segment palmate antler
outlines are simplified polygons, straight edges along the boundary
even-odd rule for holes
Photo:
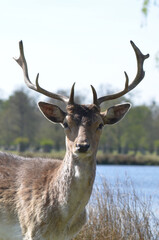
[[[129,92],[137,86],[141,81],[144,77],[145,73],[143,69],[144,60],[148,58],[150,54],[144,55],[143,55],[137,46],[131,41],[130,42],[135,52],[137,60],[137,73],[135,78],[131,84],[129,86],[129,80],[128,76],[126,72],[124,72],[126,77],[125,88],[120,92],[110,95],[105,96],[98,98],[97,99],[97,94],[95,88],[91,85],[92,90],[93,94],[93,103],[98,106],[103,102],[106,101],[116,99],[124,95]],[[16,61],[21,67],[23,69],[24,77],[25,82],[28,87],[33,90],[43,94],[48,97],[58,100],[62,101],[68,104],[74,104],[74,90],[75,82],[73,85],[71,89],[70,97],[68,97],[50,92],[40,87],[38,82],[39,74],[37,74],[36,80],[36,84],[34,84],[30,81],[28,73],[27,63],[25,59],[23,45],[22,41],[20,41],[19,44],[20,53],[20,57],[17,59],[14,58]]]

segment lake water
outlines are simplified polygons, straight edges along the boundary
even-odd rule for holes
[[[123,182],[127,179],[131,179],[132,182],[135,190],[139,195],[142,193],[142,195],[147,197],[147,198],[151,197],[152,201],[153,209],[159,217],[159,166],[131,166],[111,165],[98,165],[97,168],[95,183],[99,186],[102,184],[102,180],[103,176],[113,187],[117,181],[118,179],[118,182]],[[121,186],[124,187],[124,185]]]

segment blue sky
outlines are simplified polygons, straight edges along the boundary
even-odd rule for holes
[[[151,57],[145,61],[144,68],[146,72],[146,76],[142,83],[133,91],[135,102],[148,104],[153,100],[159,101],[158,87],[159,85],[159,70],[155,68],[155,55],[159,48],[159,9],[152,6],[147,21],[141,13],[142,0],[120,0],[116,1],[108,0],[66,0],[68,1],[60,0],[56,1],[52,0],[13,0],[0,1],[0,83],[0,91],[1,97],[6,98],[16,89],[20,87],[25,87],[23,80],[23,75],[21,70],[12,57],[19,57],[18,41],[23,40],[25,53],[28,65],[30,78],[34,82],[36,74],[40,73],[39,81],[42,87],[55,92],[59,89],[70,89],[74,81],[76,84],[76,91],[84,93],[91,99],[91,94],[90,83],[97,89],[105,89],[109,84],[115,91],[123,88],[125,80],[123,71],[127,71],[131,81],[135,77],[136,71],[136,59],[132,48],[130,44],[130,40],[134,41],[144,54],[150,53]]]

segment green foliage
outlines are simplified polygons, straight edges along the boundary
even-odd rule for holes
[[[148,14],[148,9],[150,4],[150,0],[144,0],[143,3],[142,8],[142,12],[146,17]]]
[[[154,147],[157,154],[158,156],[159,154],[159,140],[155,140],[154,143]]]
[[[40,145],[42,148],[44,152],[51,152],[52,149],[54,144],[54,141],[50,139],[44,139],[40,141]]]
[[[128,151],[132,150],[136,152],[140,151],[144,153],[146,150],[151,151],[152,151],[153,147],[152,140],[155,136],[155,134],[153,134],[153,130],[155,133],[154,125],[156,118],[153,119],[151,105],[150,107],[146,106],[135,106],[137,107],[133,107],[122,121],[112,126],[106,126],[103,132],[104,135],[102,137],[100,143],[99,148],[105,151],[106,152],[111,152],[117,149],[118,153],[128,153]]]
[[[144,16],[147,17],[149,13],[150,9],[150,8],[154,7],[158,7],[159,5],[159,1],[157,0],[143,0],[142,6],[141,10]]]
[[[29,139],[25,137],[19,137],[14,140],[14,144],[17,146],[17,150],[20,152],[23,152],[28,148],[29,144]]]
[[[38,125],[37,126],[38,116],[37,111],[35,107],[36,106],[34,100],[28,96],[28,94],[21,90],[17,90],[19,91],[14,92],[12,96],[6,101],[3,102],[0,106],[0,143],[5,145],[5,147],[9,148],[13,144],[15,139],[19,137],[25,138],[29,138],[29,143],[33,143],[34,141],[34,137],[36,133]]]

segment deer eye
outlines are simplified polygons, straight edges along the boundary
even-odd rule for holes
[[[97,129],[101,129],[100,130],[104,127],[104,124],[102,123],[100,123]]]
[[[63,123],[64,128],[68,128],[68,123],[66,122]]]

